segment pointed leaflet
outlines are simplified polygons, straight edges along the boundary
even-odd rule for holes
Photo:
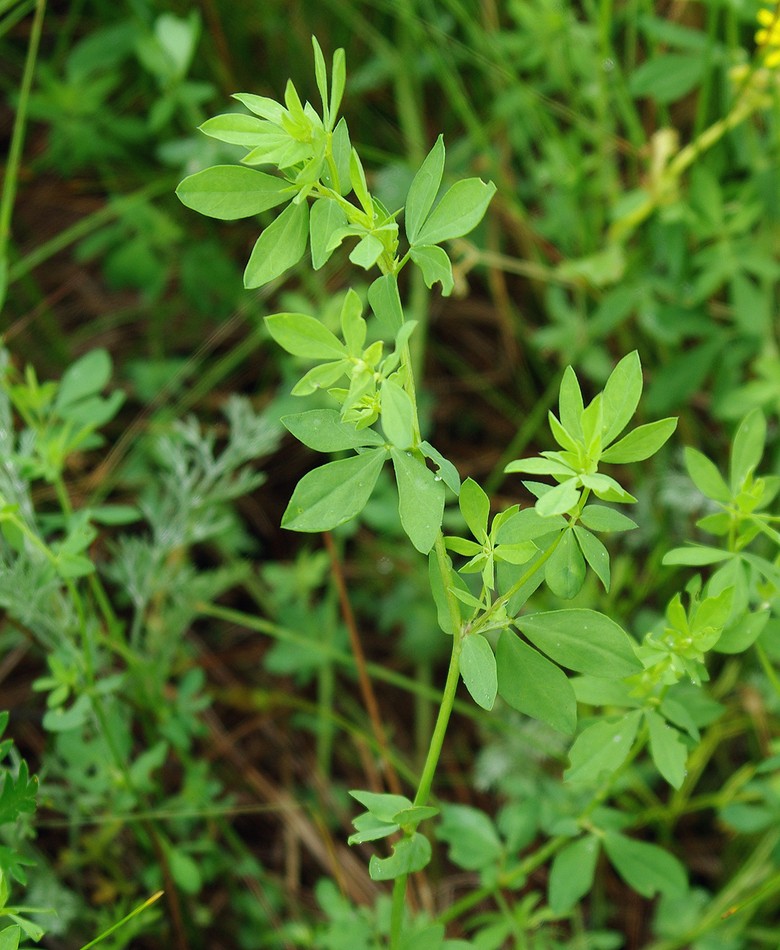
[[[439,190],[441,183],[445,159],[445,150],[441,134],[412,181],[405,204],[405,228],[409,243],[414,244],[421,227],[428,215]]]
[[[330,409],[321,409],[283,416],[280,421],[291,434],[306,446],[320,452],[335,452],[370,445],[383,445],[383,439],[372,429],[355,430],[354,425],[341,421],[338,411]]]
[[[577,720],[575,695],[567,677],[560,669],[526,644],[512,632],[506,629],[500,635],[496,652],[499,694],[514,709],[545,722],[557,730],[568,735],[574,732]]]
[[[671,896],[678,896],[687,890],[687,877],[684,867],[674,856],[656,845],[647,842],[634,840],[616,832],[607,831],[603,838],[604,849],[611,863],[626,883],[643,896],[649,898],[658,892]]]
[[[763,454],[766,436],[766,421],[760,409],[756,408],[749,413],[742,421],[738,429],[733,442],[730,461],[730,486],[733,493],[738,493],[749,474],[753,473],[761,460]]]
[[[578,546],[571,531],[564,531],[559,543],[545,565],[545,580],[551,591],[558,596],[564,599],[570,599],[576,596],[584,583],[586,572],[585,562]]]
[[[454,804],[442,804],[442,819],[436,830],[436,838],[448,844],[450,860],[458,866],[467,870],[477,870],[494,865],[500,860],[504,849],[499,835],[491,818],[482,811],[471,806]]]
[[[564,780],[572,783],[594,785],[599,784],[605,777],[613,774],[626,760],[636,736],[642,714],[641,710],[634,710],[616,721],[603,720],[588,727],[577,737],[569,753],[570,766],[564,774]]]
[[[575,477],[571,478],[551,489],[547,489],[543,495],[539,497],[535,507],[539,515],[543,517],[550,517],[556,515],[561,515],[571,510],[579,502],[580,494]]]
[[[481,220],[496,189],[493,183],[485,183],[476,178],[458,181],[448,190],[416,236],[415,245],[437,244],[469,233]]]
[[[385,380],[382,386],[381,395],[381,420],[383,430],[389,442],[399,449],[406,449],[412,446],[414,439],[414,407],[410,396],[395,380]]]
[[[645,714],[649,729],[650,751],[653,760],[660,773],[673,788],[680,789],[686,774],[685,766],[687,759],[687,750],[681,739],[678,731],[667,724],[659,714],[652,710],[646,710]]]
[[[394,447],[391,452],[399,496],[399,513],[403,528],[417,550],[424,554],[428,554],[434,544],[442,523],[444,507],[444,485],[420,460]]]
[[[335,201],[328,199],[317,199],[311,207],[309,224],[312,265],[315,270],[319,269],[325,264],[332,254],[336,246],[332,241],[333,235],[347,224],[347,219],[344,212]]]
[[[244,285],[246,289],[257,288],[280,276],[299,261],[305,252],[308,235],[309,213],[306,201],[299,204],[290,204],[271,225],[262,232],[254,247],[244,273]]]
[[[285,350],[295,356],[311,359],[337,360],[346,357],[346,349],[340,340],[317,319],[308,315],[296,313],[278,313],[264,318],[266,326],[274,340]]]
[[[368,292],[368,300],[371,307],[380,324],[383,336],[394,337],[404,321],[396,275],[387,274],[377,279],[370,286]]]
[[[187,177],[177,187],[176,194],[185,206],[207,216],[223,220],[235,220],[252,216],[277,206],[292,197],[289,183],[277,177],[243,166],[217,165]]]
[[[674,431],[677,425],[677,418],[671,417],[640,426],[602,453],[601,460],[605,462],[621,464],[645,460],[655,454],[668,439]]]
[[[454,287],[454,280],[451,261],[446,252],[440,247],[433,245],[423,245],[410,248],[410,256],[412,260],[418,267],[422,273],[425,284],[428,288],[432,288],[435,282],[440,282],[443,296],[450,296]]]
[[[558,663],[576,671],[601,677],[618,679],[641,671],[642,665],[636,656],[629,637],[616,622],[603,614],[585,608],[571,608],[518,616],[514,623],[532,643]]]
[[[490,506],[489,498],[479,485],[472,478],[468,478],[462,483],[459,498],[459,504],[461,512],[471,533],[481,542],[486,541]]]
[[[394,845],[392,855],[387,858],[381,859],[372,854],[369,865],[369,873],[372,880],[377,881],[391,880],[410,873],[421,870],[429,863],[431,856],[431,846],[428,838],[417,831],[410,836],[403,838]]]
[[[626,426],[636,411],[642,391],[643,383],[640,359],[637,351],[633,351],[620,361],[610,375],[603,391],[602,443],[608,446]]]
[[[387,455],[385,448],[376,448],[350,458],[328,463],[313,470],[303,477],[296,487],[282,519],[282,528],[304,532],[316,532],[330,530],[354,517],[363,509],[373,490]]]
[[[595,869],[599,853],[599,838],[589,835],[569,844],[556,854],[551,867],[549,879],[549,905],[554,914],[561,915],[569,913],[581,898],[589,892],[593,884]]]
[[[605,506],[590,504],[585,507],[580,516],[580,522],[592,531],[609,533],[632,530],[638,526],[634,521],[620,512]]]
[[[474,633],[465,637],[462,648],[460,663],[460,670],[463,681],[475,702],[484,709],[492,710],[498,689],[496,659],[488,642],[481,634]]]
[[[562,378],[559,391],[559,408],[560,424],[568,436],[574,440],[583,438],[581,420],[584,409],[583,400],[578,380],[572,367],[567,365]],[[565,448],[572,448],[566,444]]]
[[[573,529],[578,544],[586,560],[601,581],[605,591],[609,592],[610,584],[610,559],[608,551],[601,542],[589,531],[576,524]]]

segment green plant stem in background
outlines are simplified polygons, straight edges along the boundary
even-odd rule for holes
[[[15,198],[26,125],[28,104],[41,36],[46,5],[46,0],[37,0],[33,19],[25,64],[19,91],[19,95],[0,199],[0,313],[3,308],[7,286],[9,265],[8,260],[8,247],[10,236],[12,214]]]

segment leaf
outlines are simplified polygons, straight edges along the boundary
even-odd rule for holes
[[[265,325],[273,339],[285,350],[295,356],[310,359],[343,359],[346,355],[345,345],[319,320],[309,315],[297,313],[278,313],[264,318]]]
[[[733,557],[732,553],[716,548],[698,545],[692,545],[687,547],[673,549],[665,554],[662,560],[663,565],[705,566],[727,560]]]
[[[433,245],[419,245],[410,248],[410,256],[412,260],[419,268],[422,273],[425,284],[428,288],[432,288],[434,283],[438,281],[441,285],[443,296],[450,296],[454,287],[454,281],[451,261],[446,252],[440,247]]]
[[[347,220],[345,213],[334,200],[326,199],[318,199],[313,204],[310,211],[309,230],[309,236],[311,249],[312,265],[315,270],[320,269],[331,256],[337,245],[331,242],[334,234],[345,227]]]
[[[420,553],[427,554],[433,546],[441,527],[444,509],[444,486],[425,465],[422,461],[394,447],[390,450],[393,463],[399,495],[399,513],[402,526],[414,546]]]
[[[651,756],[659,772],[668,783],[676,789],[680,788],[684,780],[686,773],[687,750],[677,730],[669,726],[660,715],[652,710],[646,710],[645,715],[649,730],[649,737]]]
[[[343,48],[337,48],[333,54],[331,80],[331,91],[329,109],[331,122],[335,121],[342,99],[346,81],[345,52]]]
[[[378,793],[360,790],[350,790],[349,795],[363,805],[367,812],[378,820],[389,823],[394,822],[397,814],[403,810],[410,808],[413,803],[405,796],[387,793]]]
[[[743,652],[757,640],[765,628],[771,614],[767,609],[753,613],[748,613],[737,622],[727,627],[712,648],[715,652],[727,654],[735,654]]]
[[[544,570],[545,581],[554,594],[564,599],[570,599],[576,596],[581,589],[585,579],[586,569],[583,557],[571,531],[564,531],[559,543],[546,563]]]
[[[713,462],[696,449],[687,446],[684,450],[684,459],[686,468],[691,479],[702,494],[707,498],[724,503],[728,503],[732,497],[728,486]]]
[[[281,275],[299,261],[305,252],[307,242],[309,218],[308,206],[304,201],[298,204],[291,203],[261,234],[255,244],[244,272],[244,288],[251,289],[262,286]]]
[[[576,784],[597,785],[615,772],[627,758],[635,739],[642,714],[641,710],[633,710],[616,721],[602,720],[586,728],[576,739],[569,753],[570,766],[564,774],[564,781]]]
[[[490,508],[490,502],[488,497],[481,487],[471,478],[467,478],[460,487],[459,504],[461,512],[471,533],[483,544],[487,538],[487,530]]]
[[[487,184],[476,178],[472,178],[457,182],[446,192],[417,235],[415,242],[415,246],[435,244],[463,236],[471,231],[482,219],[497,187],[491,182]]]
[[[549,518],[555,515],[561,515],[572,509],[578,503],[580,496],[576,478],[571,478],[546,492],[535,504],[535,508],[540,516]]]
[[[450,611],[445,585],[449,589],[458,587],[462,590],[468,592],[468,588],[461,576],[452,570],[450,559],[446,558],[449,566],[448,576],[445,581],[442,577],[437,555],[435,551],[430,551],[429,556],[428,576],[432,595],[437,611],[437,618],[440,628],[449,635],[453,635],[455,631]]]
[[[380,881],[392,880],[401,876],[421,870],[429,863],[431,856],[431,846],[428,838],[416,831],[411,836],[403,838],[394,845],[392,856],[380,860],[376,855],[372,855],[369,865],[369,873],[371,880]]]
[[[702,78],[707,67],[707,56],[692,56],[688,53],[665,53],[651,57],[632,71],[629,83],[630,92],[635,97],[649,97],[661,104],[667,104],[676,101],[696,87]]]
[[[442,136],[440,135],[415,175],[406,198],[404,215],[406,235],[410,245],[414,245],[418,234],[433,205],[441,184],[445,159],[445,149]]]
[[[426,441],[422,441],[419,445],[420,450],[426,458],[430,459],[436,466],[442,480],[445,484],[454,494],[458,495],[460,491],[460,478],[456,467],[430,444]]]
[[[187,177],[177,186],[176,195],[185,206],[207,216],[223,220],[235,220],[252,216],[273,208],[293,197],[290,184],[282,179],[251,168],[235,165],[217,165]]]
[[[602,403],[603,413],[602,428],[602,445],[609,445],[626,426],[636,411],[642,391],[643,383],[640,359],[636,349],[620,361],[611,373],[603,390]]]
[[[368,301],[380,325],[383,336],[394,338],[404,321],[396,275],[389,274],[376,279],[370,286],[368,292]]]
[[[525,643],[510,630],[504,629],[500,635],[496,652],[498,687],[499,695],[514,709],[545,722],[558,731],[568,735],[574,732],[577,720],[576,701],[572,687],[563,671]]]
[[[487,640],[479,634],[473,633],[465,637],[462,648],[460,663],[460,670],[463,681],[475,702],[484,709],[491,710],[494,704],[497,692],[497,671],[495,655]]]
[[[678,896],[687,890],[687,879],[684,867],[674,856],[654,844],[629,838],[616,832],[608,831],[604,835],[603,842],[605,851],[615,869],[625,882],[644,897],[649,898],[658,892],[671,896]]]
[[[731,490],[735,495],[739,492],[749,475],[753,474],[763,455],[766,436],[766,420],[760,408],[755,408],[741,422],[734,439],[730,459],[730,484]]]
[[[335,452],[370,445],[383,445],[383,439],[372,429],[357,430],[353,425],[341,421],[338,411],[329,409],[321,409],[283,416],[280,421],[293,436],[308,447],[320,452]]]
[[[93,349],[78,359],[66,369],[58,386],[55,406],[59,412],[85,399],[101,392],[111,379],[112,365],[111,357],[105,349]]]
[[[583,438],[581,419],[584,408],[582,394],[576,374],[571,366],[567,366],[562,377],[559,392],[559,407],[560,425],[573,441]],[[571,449],[574,445],[566,445],[565,448]]]
[[[638,427],[601,454],[601,461],[620,464],[645,460],[655,454],[669,438],[676,428],[678,419],[670,417]]]
[[[382,384],[381,395],[381,424],[388,441],[398,449],[406,449],[411,447],[414,441],[414,406],[408,393],[394,380],[388,379]]]
[[[593,531],[609,533],[626,531],[635,529],[637,525],[634,521],[618,511],[608,507],[595,504],[585,506],[580,516],[580,522]]]
[[[384,251],[384,246],[380,240],[374,234],[366,234],[358,243],[349,254],[349,260],[354,264],[368,270],[375,265],[377,261]]]
[[[555,855],[550,871],[548,889],[550,908],[555,915],[564,915],[569,913],[583,896],[589,892],[593,884],[596,865],[600,849],[599,839],[591,835],[580,839],[566,846]]]
[[[22,932],[20,926],[16,925],[11,925],[0,931],[0,950],[17,950]]]
[[[6,772],[0,793],[0,825],[15,822],[21,814],[30,814],[34,812],[36,807],[36,797],[38,789],[38,780],[36,776],[30,776],[27,761],[21,760],[16,777],[10,772]]]
[[[306,474],[297,485],[282,519],[282,527],[292,530],[307,532],[327,531],[352,519],[363,509],[373,490],[387,455],[385,448],[376,448],[350,458],[327,463]]]
[[[232,97],[238,100],[248,109],[255,114],[276,124],[281,125],[285,111],[283,106],[275,100],[254,94],[242,93],[235,93]]]
[[[642,665],[635,654],[630,637],[614,620],[596,611],[582,608],[571,608],[518,616],[514,623],[532,643],[558,663],[578,672],[609,678],[618,679],[642,671]]]
[[[566,520],[560,516],[542,517],[535,508],[527,508],[516,512],[503,521],[495,533],[495,541],[499,544],[518,544],[526,541],[530,541],[559,532],[565,528],[567,524]]]
[[[200,125],[199,129],[208,136],[227,143],[240,145],[246,148],[254,148],[262,139],[269,129],[269,123],[257,118],[239,113],[223,114],[210,118]]]
[[[607,549],[596,537],[584,528],[575,525],[573,529],[577,542],[586,560],[601,581],[605,591],[609,592],[610,584],[610,558]]]
[[[446,842],[449,847],[449,858],[456,865],[466,870],[474,871],[493,866],[501,858],[503,851],[502,844],[493,822],[487,814],[473,806],[454,804],[443,804],[441,808],[442,820],[436,830],[437,839]]]
[[[323,118],[325,127],[330,128],[327,72],[324,57],[320,46],[315,36],[311,37],[315,63],[315,80],[321,99],[323,107]]]

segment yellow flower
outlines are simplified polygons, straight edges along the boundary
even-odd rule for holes
[[[763,56],[764,64],[767,68],[775,68],[780,67],[780,3],[773,8],[762,8],[758,11],[757,20],[760,28],[755,35],[755,40]]]

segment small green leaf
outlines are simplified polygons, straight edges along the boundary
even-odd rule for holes
[[[342,99],[346,81],[345,52],[343,48],[339,48],[334,51],[332,62],[331,83],[331,92],[329,108],[331,122],[335,121]]]
[[[579,548],[571,531],[566,531],[561,538],[560,542],[546,563],[544,571],[545,581],[552,592],[563,599],[570,599],[576,596],[582,588],[586,574],[585,562]]]
[[[459,506],[467,525],[475,538],[481,542],[485,542],[487,538],[487,531],[490,508],[489,498],[479,485],[472,478],[468,478],[462,483],[459,498]]]
[[[449,857],[452,862],[463,869],[474,871],[493,866],[501,858],[503,851],[501,840],[490,817],[480,810],[471,806],[454,804],[443,804],[441,809],[442,819],[436,830],[437,839],[446,842],[449,847]]]
[[[244,288],[251,289],[262,286],[281,275],[299,261],[303,255],[307,245],[309,217],[308,206],[304,201],[298,204],[292,203],[261,233],[254,246],[244,273]]]
[[[669,438],[677,426],[677,418],[670,417],[638,427],[601,454],[601,461],[620,464],[645,460],[655,454]]]
[[[726,627],[718,640],[712,648],[715,652],[727,654],[737,654],[743,652],[755,642],[761,634],[766,626],[770,616],[770,611],[763,610],[752,613],[748,613],[736,622]]]
[[[442,576],[437,554],[433,550],[429,553],[428,564],[428,575],[431,592],[437,611],[437,618],[439,626],[446,634],[453,635],[456,629],[451,613],[447,591],[459,586],[462,590],[469,591],[463,578],[452,569],[451,560],[447,558],[449,569],[446,581]],[[460,616],[459,607],[457,616]]]
[[[384,444],[380,435],[371,429],[356,430],[353,425],[341,421],[338,411],[330,409],[321,409],[283,416],[280,421],[293,436],[308,447],[320,452],[336,452],[371,445],[377,446]]]
[[[443,173],[445,158],[445,149],[441,134],[414,177],[407,196],[404,215],[407,238],[410,244],[414,244],[421,228],[431,209],[440,187]]]
[[[278,313],[264,318],[267,329],[278,345],[293,355],[309,359],[337,359],[346,357],[345,346],[321,321],[308,315],[297,313]]]
[[[275,100],[253,94],[241,93],[237,93],[232,96],[239,101],[248,109],[255,114],[276,124],[281,125],[285,111],[283,106]]]
[[[581,422],[584,409],[582,394],[576,374],[571,366],[567,366],[562,377],[559,393],[559,408],[560,424],[567,434],[575,439],[580,439],[584,438]],[[570,449],[571,445],[564,446]]]
[[[416,832],[410,836],[403,838],[394,845],[392,855],[387,858],[381,859],[374,855],[370,858],[369,869],[369,875],[373,881],[382,881],[391,880],[423,869],[429,862],[431,858],[431,847],[429,839],[420,833]]]
[[[596,537],[583,527],[575,525],[573,529],[577,542],[586,560],[601,581],[605,591],[609,592],[610,584],[610,558],[607,549]]]
[[[235,220],[252,216],[275,207],[293,196],[288,182],[255,169],[234,165],[217,165],[187,177],[177,186],[176,195],[185,206],[207,216],[223,220]]]
[[[602,405],[603,413],[602,445],[609,445],[626,426],[636,411],[642,391],[643,383],[640,359],[637,351],[633,351],[621,360],[613,370],[604,388]]]
[[[602,720],[586,728],[576,739],[569,753],[570,766],[563,775],[565,781],[577,784],[596,785],[612,774],[623,764],[632,747],[642,715],[641,710],[633,710],[616,721]]]
[[[545,722],[558,731],[568,735],[574,732],[577,720],[576,701],[572,687],[563,671],[525,643],[510,630],[504,629],[500,635],[496,652],[499,695],[514,709]]]
[[[347,838],[348,845],[360,844],[381,839],[397,832],[400,828],[399,824],[391,822],[380,821],[369,813],[364,813],[353,819],[352,823],[357,831]]]
[[[493,183],[485,183],[475,177],[457,182],[447,191],[426,221],[416,236],[415,245],[429,245],[463,236],[471,231],[482,219],[496,188]]]
[[[549,883],[549,902],[551,910],[557,915],[564,915],[569,913],[581,898],[589,892],[593,884],[596,865],[600,850],[599,839],[594,836],[586,836],[568,845],[556,854],[550,870]]]
[[[311,207],[309,225],[312,265],[315,270],[319,269],[327,262],[336,247],[331,242],[335,233],[345,227],[347,220],[345,213],[335,201],[328,199],[317,199]]]
[[[458,472],[453,463],[448,460],[429,443],[423,440],[418,447],[426,458],[430,459],[436,466],[442,480],[445,484],[454,494],[458,495],[460,491],[460,478]]]
[[[717,548],[698,545],[692,545],[688,547],[673,549],[665,554],[662,560],[663,565],[705,566],[727,560],[733,557],[731,553]]]
[[[61,411],[72,405],[101,392],[110,380],[112,371],[112,364],[111,357],[105,349],[93,349],[78,359],[67,368],[58,386],[56,404],[57,411]]]
[[[363,509],[373,490],[387,456],[385,448],[376,448],[350,458],[327,463],[306,474],[297,485],[282,519],[282,528],[304,532],[317,532],[330,530],[352,519]]]
[[[634,840],[616,832],[607,831],[603,839],[604,849],[610,861],[623,880],[644,897],[649,898],[659,892],[665,895],[678,896],[686,892],[687,886],[687,876],[684,868],[677,858],[656,845],[647,842]]]
[[[580,516],[580,522],[591,530],[606,533],[627,531],[635,529],[637,525],[634,521],[618,511],[607,507],[595,504],[585,506]]]
[[[381,393],[382,406],[381,411],[381,417],[382,427],[389,442],[399,449],[406,449],[412,447],[414,440],[414,406],[408,393],[394,380],[385,380],[382,386]]]
[[[652,710],[645,710],[645,716],[648,724],[651,756],[659,772],[668,783],[676,789],[680,788],[684,780],[686,772],[687,750],[680,738],[679,732],[667,724],[660,715]]]
[[[235,144],[250,148],[257,146],[269,129],[269,125],[266,121],[239,113],[231,113],[216,116],[208,119],[199,127],[201,131],[210,137],[229,144]]]
[[[349,795],[363,805],[367,812],[380,821],[390,823],[395,821],[395,816],[403,810],[412,807],[412,802],[405,796],[387,793],[378,793],[360,790],[350,790]]]
[[[454,281],[451,261],[446,252],[440,247],[433,245],[419,245],[411,248],[410,253],[411,260],[419,267],[425,283],[428,288],[432,288],[434,283],[438,281],[441,285],[443,296],[450,296],[454,287]]]
[[[327,72],[324,57],[320,46],[315,36],[311,36],[315,62],[315,78],[317,86],[321,99],[323,107],[323,116],[324,124],[326,128],[330,127],[329,118],[329,108],[328,93]]]
[[[380,240],[372,234],[366,234],[358,243],[349,254],[350,261],[356,265],[368,270],[375,265],[384,250],[384,246]]]
[[[486,639],[477,632],[464,637],[460,662],[461,675],[464,683],[475,702],[484,709],[492,710],[498,689],[496,659],[492,649]]]
[[[541,516],[535,508],[527,508],[516,512],[503,521],[495,533],[495,540],[497,544],[517,544],[527,541],[533,541],[544,536],[559,532],[565,528],[567,524],[566,520],[560,516],[546,517]]]
[[[764,450],[766,435],[766,420],[760,409],[756,408],[749,413],[741,422],[734,439],[730,459],[730,484],[731,490],[735,495],[739,492],[749,475],[753,474],[761,460]]]
[[[578,672],[609,678],[621,678],[641,671],[642,665],[637,658],[628,634],[612,619],[596,611],[582,608],[569,608],[519,616],[514,621],[516,625],[531,642],[558,663]]]
[[[399,496],[399,512],[402,526],[416,549],[424,554],[428,554],[434,544],[441,527],[444,509],[444,485],[423,462],[405,452],[393,447],[391,452]]]
[[[571,478],[554,487],[537,500],[535,507],[539,515],[543,517],[550,517],[563,514],[569,511],[579,502],[580,492],[575,478]]]

